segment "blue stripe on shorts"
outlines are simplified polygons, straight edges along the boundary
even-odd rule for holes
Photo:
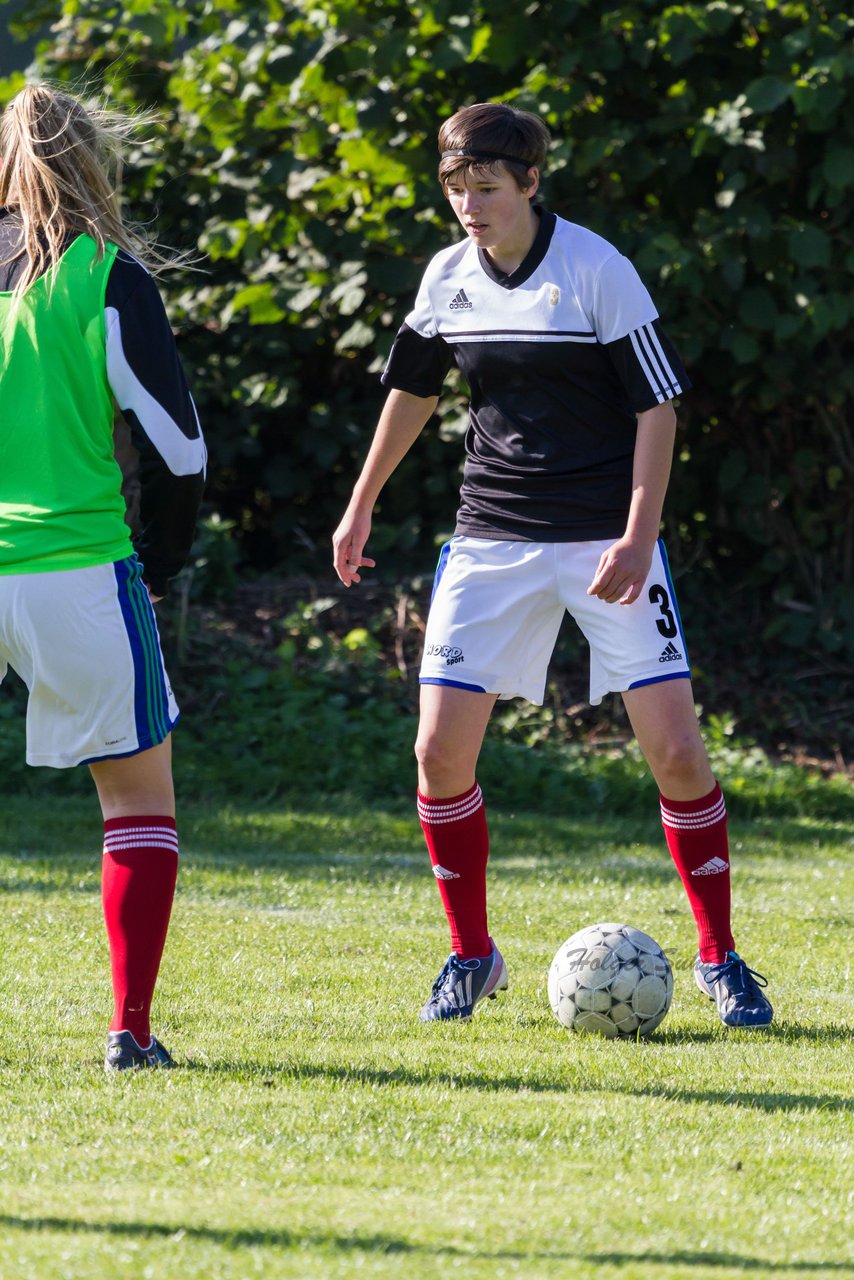
[[[434,598],[440,582],[446,568],[451,549],[451,542],[446,542],[441,549],[435,572],[431,596],[431,605]]]
[[[685,639],[681,618],[665,545],[663,539],[659,537],[657,541],[660,552],[671,602],[675,617],[686,663],[690,666],[690,660]]]
[[[136,733],[140,750],[159,743],[166,738],[171,728],[167,691],[153,610],[146,588],[142,581],[142,569],[135,555],[114,563],[118,599],[123,617],[134,668],[134,709]]]
[[[691,679],[691,674],[689,670],[684,672],[675,672],[654,677],[638,680],[627,687],[631,690],[649,685],[682,678]]]
[[[665,545],[663,539],[659,538],[657,542],[660,553],[669,595],[670,603],[677,627],[678,637],[682,645],[685,662],[690,668],[690,663],[679,610]],[[666,673],[636,681],[628,686],[630,690],[675,679],[685,678],[690,679],[692,672],[688,671]]]
[[[419,683],[452,687],[471,691],[484,693],[487,692],[483,687],[472,683],[467,683],[462,681],[437,677],[419,677]]]

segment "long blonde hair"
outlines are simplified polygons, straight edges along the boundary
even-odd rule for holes
[[[136,256],[154,275],[169,266],[192,260],[191,255],[166,252],[145,227],[126,222],[121,213],[120,197],[123,150],[154,119],[149,113],[134,117],[100,105],[84,103],[68,93],[44,84],[32,84],[19,91],[0,116],[0,207],[14,208],[22,218],[22,254],[27,262],[14,291],[18,298],[60,257],[70,238],[86,233],[97,243],[97,260],[102,259],[108,242]]]

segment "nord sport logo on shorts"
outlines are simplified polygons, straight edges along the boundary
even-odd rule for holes
[[[443,658],[448,666],[453,665],[465,661],[464,656],[462,651],[459,647],[455,647],[444,644],[431,644],[427,646],[426,656]]]

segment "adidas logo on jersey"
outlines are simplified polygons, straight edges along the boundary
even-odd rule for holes
[[[691,872],[691,876],[703,876],[714,875],[722,873],[729,869],[729,863],[718,857],[714,857]]]
[[[473,305],[466,295],[462,288],[448,306],[450,310],[459,310],[472,309]]]
[[[437,880],[450,880],[460,878],[459,873],[451,871],[437,864],[433,868],[433,872]]]
[[[672,642],[669,642],[659,657],[659,663],[666,663],[681,660],[683,656]]]

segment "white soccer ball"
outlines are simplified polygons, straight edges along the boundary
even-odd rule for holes
[[[558,949],[550,969],[548,983],[549,999],[556,1018],[566,1028],[580,1032],[601,1034],[609,1038],[634,1038],[647,1036],[662,1022],[671,1004],[673,989],[672,969],[665,953],[650,936],[629,925],[605,923],[589,926],[574,934]]]

